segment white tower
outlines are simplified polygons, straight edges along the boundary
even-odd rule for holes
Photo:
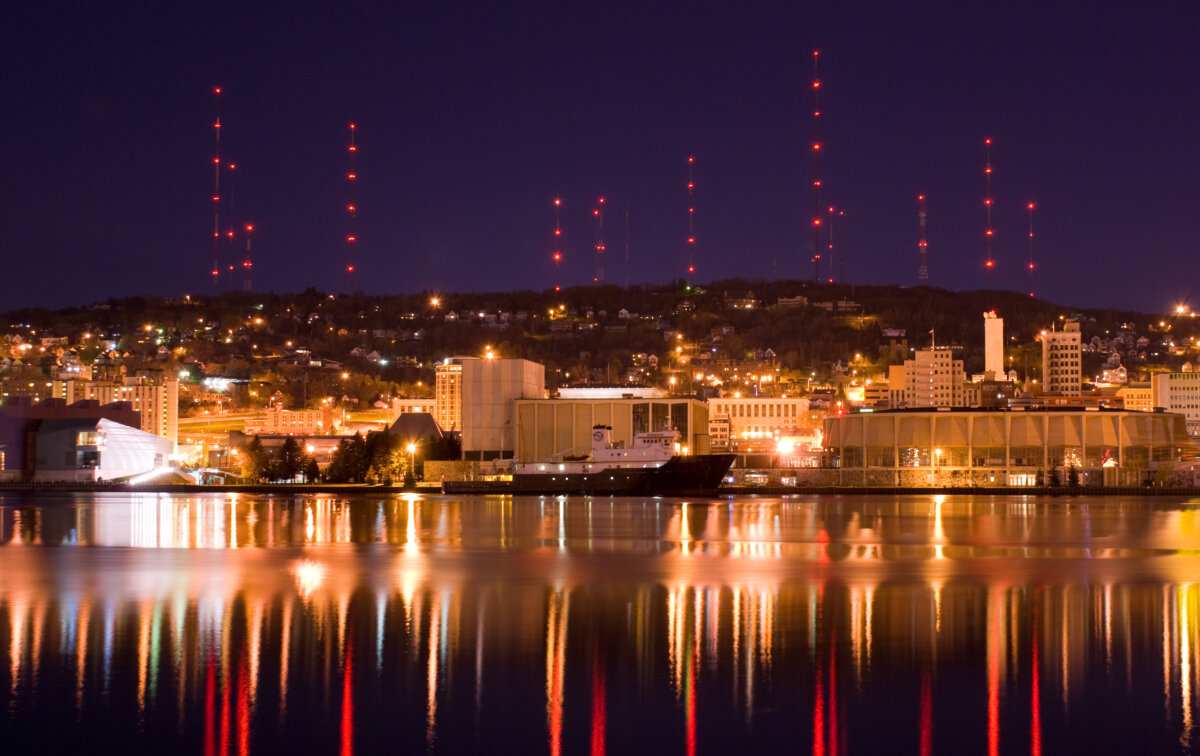
[[[983,313],[984,322],[985,360],[984,371],[986,376],[994,380],[1004,380],[1006,372],[1004,365],[1004,346],[1003,319],[998,317],[994,310]]]

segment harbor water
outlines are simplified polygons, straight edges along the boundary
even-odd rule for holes
[[[733,497],[696,499],[393,495],[287,495],[84,493],[0,493],[0,742],[5,753],[169,752],[182,754],[319,753],[775,753],[1188,753],[1200,751],[1196,720],[1200,665],[1200,500],[1183,497],[964,495]]]

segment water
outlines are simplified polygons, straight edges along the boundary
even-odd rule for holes
[[[121,751],[219,754],[428,752],[577,753],[931,753],[1198,752],[1196,700],[1200,671],[1200,499],[974,496],[734,498],[710,500],[378,497],[91,494],[2,495],[0,499],[0,742],[5,753]]]

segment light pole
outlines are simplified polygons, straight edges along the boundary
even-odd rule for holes
[[[414,483],[415,485],[415,459],[416,443],[409,442],[406,447],[406,449],[410,456],[410,472],[413,478]]]

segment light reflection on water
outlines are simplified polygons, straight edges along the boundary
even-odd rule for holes
[[[89,747],[106,742],[210,754],[260,751],[491,750],[561,753],[662,749],[695,753],[787,746],[824,754],[871,752],[1050,752],[1088,749],[1193,751],[1200,586],[1200,502],[1146,498],[874,497],[706,500],[401,497],[274,497],[61,494],[0,497],[0,736],[18,747]]]

